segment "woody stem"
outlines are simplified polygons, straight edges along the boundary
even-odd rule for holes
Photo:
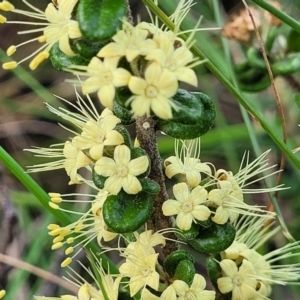
[[[153,213],[150,219],[147,224],[148,228],[153,230],[156,232],[162,229],[168,228],[172,227],[171,219],[163,215],[162,208],[162,204],[169,198],[167,192],[165,184],[165,179],[162,168],[161,158],[158,151],[157,147],[156,132],[155,128],[156,122],[153,118],[144,116],[136,118],[136,124],[137,138],[139,142],[141,147],[146,151],[150,159],[151,167],[149,178],[156,181],[160,187],[160,192],[153,196],[153,207],[154,205]],[[172,252],[177,249],[177,245],[174,241],[169,241],[163,249],[163,256],[165,257]],[[175,234],[170,233],[166,237],[176,240]]]

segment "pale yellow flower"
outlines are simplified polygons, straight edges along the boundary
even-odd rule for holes
[[[170,199],[164,202],[162,208],[164,216],[170,216],[177,215],[176,220],[176,225],[182,230],[188,230],[191,228],[192,222],[203,221],[207,220],[210,216],[211,212],[208,207],[203,204],[207,202],[207,193],[206,189],[201,186],[198,186],[190,191],[188,185],[185,183],[180,183],[173,186],[173,193],[176,200]]]
[[[53,297],[35,296],[35,300],[96,300],[105,300],[108,298],[110,300],[118,300],[120,278],[114,279],[111,274],[106,274],[101,265],[101,261],[96,258],[95,264],[93,267],[93,273],[89,268],[85,268],[91,278],[92,277],[94,279],[95,285],[88,283],[82,276],[78,274],[72,268],[72,280],[71,282],[79,288],[76,296],[70,295],[63,295],[60,297]],[[101,278],[101,286],[95,278]],[[107,296],[107,297],[104,297],[103,292],[103,288]]]
[[[70,184],[77,183],[81,183],[83,179],[78,173],[79,169],[84,167],[91,171],[90,164],[101,157],[105,147],[110,146],[118,145],[124,142],[123,136],[114,129],[122,120],[113,115],[112,111],[107,108],[103,110],[101,114],[98,113],[90,98],[85,101],[77,94],[77,103],[75,105],[63,99],[61,99],[74,108],[77,112],[72,112],[67,109],[61,108],[57,109],[47,104],[48,109],[53,113],[79,128],[79,133],[67,127],[62,127],[76,136],[66,143],[53,145],[49,148],[44,148],[24,149],[36,154],[36,156],[49,158],[55,161],[32,166],[28,170],[28,172],[35,172],[52,170],[57,169],[65,169],[71,180]]]
[[[232,291],[232,300],[247,300],[252,298],[256,293],[255,288],[256,290],[257,282],[253,275],[255,275],[255,271],[253,266],[248,260],[244,259],[238,268],[234,261],[227,259],[225,259],[220,262],[220,266],[222,270],[223,276],[217,280],[218,288],[222,294],[226,294]]]
[[[121,58],[121,57],[125,56],[128,62],[132,61],[140,55],[144,55],[153,49],[157,47],[155,41],[148,39],[149,31],[134,26],[127,21],[123,21],[123,26],[122,30],[118,31],[112,39],[114,42],[110,43],[105,46],[98,52],[97,56],[106,58],[111,57]]]
[[[0,299],[3,299],[4,295],[5,297],[6,291],[2,289],[1,291],[0,289]]]
[[[105,58],[103,61],[97,57],[93,57],[90,62],[88,66],[74,66],[74,70],[70,70],[75,74],[86,76],[90,77],[82,83],[82,90],[83,94],[89,94],[87,93],[97,92],[98,97],[103,106],[107,107],[112,109],[114,97],[115,97],[115,90],[117,87],[126,86],[128,83],[131,76],[130,72],[129,72],[123,68],[118,68],[118,59],[114,58]],[[84,72],[76,71],[77,70],[85,71]]]
[[[163,247],[166,243],[166,241],[164,237],[161,233],[155,232],[152,231],[152,230],[148,230],[138,234],[136,231],[134,234],[137,241],[138,242],[142,244],[145,248],[145,249],[153,247],[160,245]]]
[[[161,33],[154,36],[153,40],[158,44],[158,48],[153,50],[146,55],[145,59],[148,60],[157,62],[164,68],[165,68],[171,72],[176,76],[177,80],[188,83],[194,86],[197,86],[197,77],[194,70],[192,70],[194,58],[192,52],[188,48],[184,46],[180,46],[176,48],[165,33]]]
[[[65,159],[63,165],[67,173],[70,178],[72,183],[79,183],[82,181],[81,180],[78,176],[78,170],[83,167],[87,166],[91,163],[91,159],[81,150],[79,150],[75,144],[69,141],[67,141],[64,146],[63,151],[63,152]]]
[[[146,288],[143,290],[143,295],[142,299],[145,300],[160,300],[158,299],[165,300],[177,300],[177,298],[175,290],[172,285],[171,285],[167,287],[160,296],[157,296],[153,294]]]
[[[145,72],[144,79],[136,76],[130,78],[128,86],[133,94],[125,104],[130,104],[132,112],[137,116],[141,116],[145,115],[150,116],[151,111],[157,116],[162,119],[172,119],[172,107],[174,107],[171,97],[174,96],[178,88],[178,82],[174,74],[167,70],[162,68],[159,64],[155,62],[148,66]]]
[[[192,140],[182,141],[175,139],[175,156],[168,157],[164,162],[166,177],[171,178],[177,174],[183,175],[186,182],[190,187],[195,187],[200,184],[202,178],[201,173],[208,175],[212,174],[210,166],[206,163],[201,163],[200,157],[200,138]]]
[[[74,8],[78,1],[79,0],[57,0],[57,6],[50,2],[44,12],[35,7],[24,0],[21,0],[33,11],[28,11],[16,9],[9,1],[4,1],[0,3],[0,10],[9,11],[29,17],[41,21],[27,22],[28,21],[22,22],[6,21],[6,23],[16,23],[32,25],[40,25],[41,28],[23,31],[18,34],[43,32],[37,37],[19,45],[13,45],[8,48],[7,53],[10,56],[21,46],[30,42],[37,41],[45,44],[32,53],[30,55],[19,62],[14,61],[3,64],[3,69],[13,69],[19,64],[33,57],[34,57],[30,63],[29,67],[33,70],[38,67],[41,62],[49,57],[49,51],[56,42],[59,42],[59,47],[61,51],[70,56],[75,55],[70,46],[69,39],[73,39],[81,37],[81,31],[80,33],[78,22],[71,19]]]
[[[78,148],[82,150],[88,150],[89,154],[92,159],[97,160],[102,157],[104,148],[106,146],[112,146],[119,145],[124,143],[124,138],[120,133],[115,130],[116,125],[120,123],[120,119],[113,115],[113,113],[107,109],[106,109],[109,114],[105,114],[105,117],[101,115],[102,117],[97,120],[88,120],[86,124],[82,127],[82,131],[80,135],[76,136],[73,140]]]
[[[103,218],[102,211],[102,207],[107,197],[108,193],[102,189],[97,195],[83,194],[67,194],[63,195],[56,193],[48,193],[52,201],[48,203],[50,207],[67,212],[70,214],[75,214],[81,216],[76,221],[66,226],[60,226],[56,224],[50,224],[48,227],[50,236],[53,236],[53,240],[52,251],[63,247],[68,246],[64,253],[69,257],[67,258],[69,262],[81,251],[81,248],[93,240],[97,239],[99,246],[102,246],[102,241],[107,242],[112,240],[119,234],[109,231],[109,230]],[[92,204],[86,212],[81,213],[77,211],[66,210],[60,207],[63,202],[88,203]],[[83,244],[82,246],[78,240],[83,238]],[[78,248],[80,249],[76,252],[73,252]],[[74,200],[73,197],[77,197]]]
[[[104,189],[112,194],[117,195],[120,191],[123,188],[126,193],[131,194],[136,194],[142,190],[142,186],[136,176],[137,176],[145,172],[148,168],[149,164],[149,160],[147,156],[142,156],[131,160],[130,149],[125,145],[117,145],[114,151],[114,159],[107,157],[103,157],[98,160],[95,165],[95,172],[98,174],[108,178],[106,179]]]
[[[158,290],[159,284],[159,275],[156,271],[156,266],[158,257],[158,253],[143,255],[147,252],[142,244],[138,242],[135,242],[133,247],[128,248],[124,253],[125,259],[126,257],[126,262],[119,267],[119,271],[122,276],[130,278],[129,285],[130,291],[130,295],[133,296],[137,293],[143,288],[147,285],[155,290]]]
[[[226,261],[232,261],[233,264],[238,265],[242,262],[248,261],[253,267],[254,272],[251,272],[249,276],[256,281],[256,285],[257,289],[251,298],[236,298],[242,300],[247,299],[251,300],[266,299],[270,295],[272,285],[277,284],[281,285],[296,284],[300,277],[299,263],[294,263],[281,265],[279,262],[287,258],[300,256],[300,247],[299,242],[289,243],[284,246],[265,254],[259,254],[258,249],[277,233],[282,228],[278,227],[270,230],[272,224],[266,225],[266,218],[273,218],[275,214],[269,213],[262,217],[256,216],[254,217],[250,215],[244,216],[238,221],[233,224],[237,230],[235,240],[231,246],[221,253],[221,262]],[[224,291],[219,290],[223,293],[228,293]]]
[[[241,188],[234,188],[231,182],[235,179],[231,178],[231,181],[227,180],[221,181],[218,182],[220,188],[216,189],[212,189],[208,194],[208,200],[217,206],[215,214],[212,218],[213,221],[218,224],[225,224],[229,219],[231,223],[237,219],[243,208],[247,211],[247,206],[244,202],[243,194]]]
[[[227,171],[222,169],[216,170],[214,176],[210,176],[214,179],[207,184],[214,187],[213,182],[215,182],[216,188],[211,189],[208,195],[209,202],[208,206],[216,208],[215,215],[211,218],[215,223],[222,224],[226,223],[229,219],[230,222],[235,222],[240,214],[246,215],[250,214],[253,216],[262,216],[263,210],[258,206],[249,205],[244,202],[244,194],[257,193],[268,193],[278,191],[284,189],[281,185],[269,188],[264,188],[260,189],[254,188],[252,189],[248,188],[249,185],[259,181],[264,178],[278,173],[280,170],[267,175],[263,174],[276,166],[269,166],[265,158],[270,151],[266,151],[253,161],[249,163],[249,154],[245,153],[241,163],[239,171],[234,176],[231,171]],[[258,178],[257,175],[263,176]],[[256,178],[251,181],[254,176]]]
[[[187,283],[181,280],[175,280],[172,285],[175,290],[177,295],[178,295],[177,300],[191,300],[189,299],[198,300],[214,300],[215,298],[215,291],[213,291],[205,290],[206,284],[204,277],[199,274],[195,274],[193,281],[190,287],[189,287]]]

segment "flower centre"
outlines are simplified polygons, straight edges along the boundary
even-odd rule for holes
[[[127,166],[121,165],[119,165],[117,169],[117,173],[119,177],[123,177],[127,176],[128,172],[128,170]]]
[[[181,207],[182,211],[185,213],[191,212],[193,209],[193,204],[190,202],[184,202]]]
[[[96,139],[96,143],[101,144],[102,144],[105,139],[105,135],[103,134],[99,135],[98,135]]]
[[[234,285],[239,286],[241,285],[243,281],[241,276],[240,275],[236,275],[234,276],[232,281]]]
[[[146,89],[146,96],[149,98],[154,98],[156,97],[158,93],[158,89],[154,86],[153,85],[149,85]]]
[[[192,171],[192,167],[191,166],[187,166],[183,168],[183,171],[187,172],[191,172]]]
[[[151,271],[148,267],[146,267],[142,269],[141,272],[144,277],[148,277],[150,275]]]
[[[101,81],[103,84],[104,85],[111,84],[111,83],[113,80],[113,76],[111,71],[104,71],[101,75]]]

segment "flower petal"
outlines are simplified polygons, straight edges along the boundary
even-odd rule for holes
[[[125,177],[122,182],[122,186],[124,190],[127,194],[136,194],[142,190],[142,187],[139,181],[136,177],[128,175],[126,179]]]
[[[211,213],[210,209],[207,207],[203,205],[199,205],[195,206],[192,212],[191,212],[193,217],[198,220],[200,221],[204,221],[208,219],[210,217]]]
[[[116,167],[117,167],[115,162],[113,159],[106,157],[101,157],[95,164],[94,171],[98,174],[106,177],[111,176],[116,173]]]
[[[130,161],[131,156],[130,149],[125,145],[119,145],[115,148],[114,153],[114,159],[116,163],[116,164],[121,165],[127,166]]]
[[[130,161],[128,165],[129,171],[132,175],[136,176],[141,174],[145,172],[148,168],[149,164],[149,160],[147,156],[141,156],[139,157],[134,159]]]
[[[176,199],[177,200],[182,203],[186,201],[188,199],[189,195],[189,189],[186,183],[178,183],[173,186],[173,193]]]
[[[112,109],[113,104],[113,100],[115,96],[115,89],[113,85],[111,84],[107,85],[105,85],[100,88],[97,94],[98,97],[103,106],[108,107],[106,108]]]
[[[164,215],[167,216],[177,215],[181,210],[181,205],[178,201],[170,199],[170,200],[165,201],[162,206],[162,210]]]
[[[176,225],[182,230],[189,230],[193,221],[192,216],[190,213],[185,213],[181,212],[177,215],[176,220]]]

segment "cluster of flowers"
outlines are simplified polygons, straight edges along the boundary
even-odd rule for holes
[[[113,42],[109,43],[100,50],[96,57],[93,58],[87,67],[76,66],[77,69],[87,70],[84,72],[75,72],[75,74],[85,75],[90,77],[82,83],[83,94],[97,92],[100,100],[103,105],[112,109],[115,92],[115,88],[123,86],[127,86],[133,95],[127,100],[126,105],[130,104],[133,112],[136,116],[150,115],[150,110],[157,116],[162,119],[172,119],[172,108],[174,105],[170,99],[178,91],[178,81],[186,82],[197,87],[197,78],[195,73],[191,68],[200,62],[195,60],[192,53],[189,49],[190,45],[185,42],[170,31],[164,31],[150,23],[143,22],[135,26],[124,20],[122,30],[118,31],[116,35],[112,38]],[[132,73],[125,69],[117,66],[119,62],[124,56],[130,65]]]
[[[25,0],[21,0],[33,11],[28,11],[16,9],[14,5],[8,1],[5,0],[0,3],[0,10],[7,12],[12,12],[18,14],[27,16],[38,21],[30,22],[7,21],[6,17],[0,14],[0,23],[17,23],[38,26],[42,26],[41,28],[23,31],[19,32],[19,34],[31,34],[33,33],[42,32],[42,34],[35,38],[29,40],[18,45],[12,45],[7,50],[7,55],[10,56],[16,52],[18,48],[28,43],[36,41],[43,44],[41,47],[19,62],[11,61],[3,64],[3,69],[13,69],[17,67],[17,65],[29,59],[33,58],[29,65],[30,69],[35,70],[45,59],[49,58],[50,50],[56,42],[59,42],[60,49],[67,55],[75,55],[69,44],[69,39],[74,39],[82,37],[77,20],[72,20],[72,13],[76,4],[78,3],[78,0],[57,0],[56,3],[49,3],[45,11],[42,11],[29,3]]]
[[[221,276],[217,281],[218,288],[223,294],[232,293],[232,299],[267,299],[271,295],[272,285],[277,284],[281,285],[292,284],[296,284],[300,277],[299,273],[300,269],[297,263],[293,264],[281,265],[277,263],[293,256],[299,256],[299,242],[289,243],[282,247],[262,255],[258,250],[264,243],[276,234],[280,230],[279,226],[271,230],[271,224],[267,225],[264,219],[259,217],[245,216],[235,223],[237,231],[235,240],[230,247],[220,253],[220,260]],[[268,214],[269,218],[273,218],[274,214]]]
[[[183,182],[173,185],[173,192],[175,200],[172,199],[165,201],[162,208],[164,215],[169,216],[177,215],[176,220],[177,227],[182,230],[189,230],[193,222],[206,221],[211,217],[212,221],[218,224],[224,224],[229,221],[233,223],[238,219],[239,215],[248,214],[250,210],[253,215],[258,214],[262,216],[263,211],[261,207],[248,205],[244,201],[244,194],[248,193],[271,192],[280,189],[280,186],[269,189],[261,190],[256,190],[246,189],[247,186],[259,180],[255,179],[251,182],[248,181],[257,175],[275,167],[269,166],[265,158],[269,152],[269,150],[249,164],[249,155],[247,155],[245,166],[243,166],[246,154],[241,164],[239,172],[234,175],[231,171],[227,171],[222,169],[217,170],[211,163],[202,163],[199,158],[200,154],[200,140],[196,139],[191,141],[177,141],[175,146],[176,150],[176,156],[171,156],[165,160],[165,173],[168,178],[172,178],[173,176],[180,175]]]
[[[171,98],[178,90],[178,80],[197,87],[197,76],[192,68],[201,62],[195,58],[190,50],[192,36],[186,41],[178,37],[176,32],[166,29],[160,28],[152,23],[142,22],[134,26],[124,19],[122,28],[112,37],[112,41],[106,45],[92,58],[87,66],[74,65],[69,67],[69,71],[75,74],[89,77],[82,84],[83,94],[97,92],[98,98],[105,107],[112,109],[116,91],[120,87],[128,87],[132,95],[125,104],[130,107],[135,116],[148,115],[152,112],[161,119],[172,119],[172,108],[177,109]],[[35,69],[41,62],[49,57],[49,52],[55,43],[59,41],[59,47],[62,52],[70,56],[75,55],[68,40],[82,37],[77,20],[72,20],[72,13],[78,0],[59,0],[56,5],[50,3],[44,13],[24,0],[22,1],[35,12],[18,10],[8,1],[4,0],[0,4],[0,10],[24,14],[36,19],[45,21],[40,23],[22,22],[31,25],[42,25],[40,29],[27,30],[19,33],[34,33],[40,31],[44,34],[19,45],[11,45],[6,52],[10,56],[21,46],[29,42],[38,41],[46,44],[18,63],[35,56],[30,63],[30,69]],[[182,20],[192,5],[192,1],[181,1],[179,8],[170,18],[179,27]],[[3,64],[3,69],[14,69],[18,64],[15,60]],[[4,16],[0,15],[0,23],[10,23]],[[127,62],[127,68],[119,67],[124,65],[123,57]]]
[[[248,205],[244,202],[243,194],[275,191],[281,188],[277,186],[271,189],[253,190],[245,188],[260,179],[250,179],[274,167],[267,164],[266,156],[268,151],[249,164],[249,157],[243,160],[239,172],[235,175],[228,171],[215,169],[212,164],[201,162],[199,158],[200,150],[199,139],[189,141],[176,141],[176,155],[165,159],[166,174],[169,178],[180,175],[183,182],[174,185],[173,190],[175,199],[170,199],[164,202],[162,209],[166,216],[176,216],[176,226],[182,230],[188,230],[193,222],[206,221],[213,214],[212,221],[218,224],[223,224],[229,221],[237,228],[237,234],[235,240],[231,246],[221,253],[219,264],[223,274],[218,280],[218,289],[225,294],[231,292],[233,299],[264,299],[271,291],[271,284],[283,284],[299,277],[297,266],[291,265],[288,271],[277,266],[272,268],[273,257],[279,255],[278,260],[288,256],[287,253],[294,249],[299,250],[299,243],[289,244],[283,248],[263,256],[257,252],[257,248],[278,230],[267,233],[268,227],[263,229],[264,222],[270,218],[274,218],[274,214],[263,214],[260,207]],[[89,200],[77,200],[83,195],[50,193],[51,200],[49,204],[52,208],[65,210],[59,206],[61,202],[91,202],[90,208],[84,213],[69,211],[81,215],[77,221],[64,227],[54,224],[49,224],[49,234],[54,237],[52,247],[53,251],[67,245],[65,252],[68,256],[62,263],[63,268],[69,265],[78,252],[74,253],[74,249],[87,244],[95,238],[102,248],[104,243],[112,240],[119,235],[110,230],[103,219],[102,207],[109,194],[116,194],[123,188],[127,189],[131,186],[127,181],[123,187],[124,179],[146,170],[137,171],[136,166],[128,164],[127,146],[111,142],[104,142],[103,136],[118,136],[117,140],[122,141],[114,125],[107,129],[105,119],[109,117],[113,124],[118,124],[117,118],[106,108],[101,115],[97,115],[90,100],[91,108],[78,94],[77,108],[81,114],[70,113],[61,108],[57,110],[48,105],[51,111],[81,128],[82,132],[73,138],[72,142],[84,138],[85,149],[76,149],[76,155],[70,157],[63,144],[58,155],[58,149],[47,148],[27,149],[43,157],[63,157],[63,159],[51,163],[33,166],[30,171],[37,171],[64,168],[69,176],[71,183],[85,183],[94,189],[96,194],[85,195]],[[128,244],[125,249],[117,248],[126,261],[120,265],[118,278],[128,277],[131,297],[142,291],[142,299],[187,299],[189,294],[194,295],[195,299],[202,299],[203,295],[209,299],[214,299],[214,292],[205,290],[205,279],[197,273],[191,286],[181,280],[177,280],[164,286],[163,292],[160,297],[151,293],[152,289],[159,290],[163,275],[159,273],[158,254],[153,247],[165,246],[166,240],[162,234],[147,230],[141,233],[134,232],[135,240],[132,242],[123,237]],[[91,172],[94,165],[96,172],[113,172],[105,175],[113,179],[113,190],[109,184],[102,190],[96,187],[92,181],[78,174],[80,168],[84,167]],[[111,170],[120,170],[120,167],[114,167],[118,160],[127,164],[127,176]],[[95,290],[85,282],[82,289],[92,297]],[[108,149],[114,153],[114,159],[92,153],[97,148],[96,154],[105,153]],[[79,163],[83,156],[88,157],[88,163],[84,164]],[[119,280],[111,281],[114,291]],[[105,157],[104,164],[96,170],[97,165]],[[282,281],[278,279],[285,271],[287,275]],[[116,156],[117,150],[122,146],[126,147]],[[146,160],[141,164],[147,166],[148,159],[145,155]],[[138,189],[128,190],[137,194]],[[238,219],[238,215],[244,215],[243,219]],[[176,232],[176,228],[167,230]],[[86,128],[91,129],[87,135]],[[100,134],[101,138],[96,138]]]

